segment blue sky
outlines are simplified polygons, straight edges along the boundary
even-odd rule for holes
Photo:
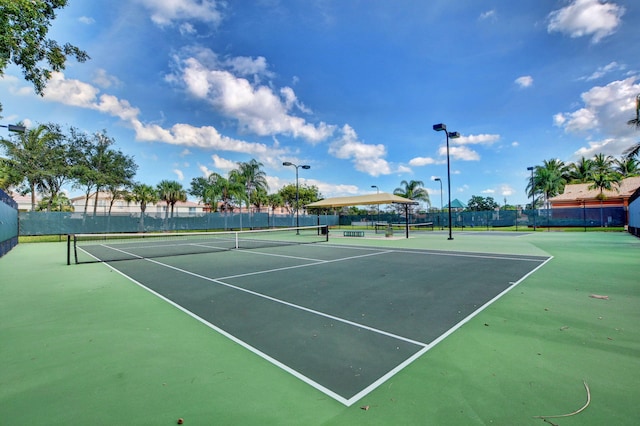
[[[91,133],[105,129],[123,152],[134,157],[139,167],[136,180],[153,185],[164,179],[176,179],[188,188],[192,178],[214,172],[225,174],[240,161],[262,161],[272,192],[295,180],[294,168],[281,166],[283,161],[311,165],[311,170],[300,170],[300,182],[317,185],[324,197],[371,193],[373,184],[390,193],[404,180],[423,180],[435,208],[440,206],[440,186],[432,177],[442,177],[446,201],[446,151],[444,133],[432,131],[433,124],[442,122],[463,137],[450,141],[452,198],[466,202],[475,194],[511,204],[526,204],[527,167],[555,158],[568,162],[602,153],[618,156],[640,137],[626,122],[635,116],[634,99],[640,92],[640,58],[635,47],[640,46],[640,4],[634,0],[432,0],[428,1],[326,0],[319,1],[273,0],[232,1],[204,0],[71,0],[54,23],[50,36],[60,42],[69,42],[87,51],[92,59],[82,65],[71,61],[64,73],[56,74],[40,98],[15,67],[8,67],[0,83],[4,124],[23,121],[29,126],[50,122],[77,127]]]

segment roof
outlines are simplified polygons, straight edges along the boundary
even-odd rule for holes
[[[451,208],[454,209],[463,209],[467,207],[467,205],[457,199],[453,199],[455,200],[451,201]],[[450,207],[449,206],[448,203],[445,207],[446,208]]]
[[[358,196],[339,197],[329,198],[305,205],[308,208],[337,207],[363,205],[390,204],[408,204],[415,205],[419,203],[416,201],[385,192]]]
[[[559,202],[568,202],[570,201],[596,199],[600,193],[599,189],[589,189],[589,186],[593,185],[593,183],[582,183],[578,184],[569,184],[565,186],[563,193],[549,199],[550,203]],[[640,176],[636,177],[630,177],[622,180],[616,190],[604,190],[603,193],[607,198],[629,198],[640,186]]]

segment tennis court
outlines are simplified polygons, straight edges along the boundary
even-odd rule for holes
[[[373,390],[432,347],[549,260],[545,256],[492,254],[338,245],[325,241],[327,236],[313,227],[289,237],[265,238],[249,233],[252,242],[243,248],[238,245],[238,235],[226,239],[230,244],[221,244],[222,238],[209,241],[192,234],[183,240],[160,240],[147,237],[143,240],[116,239],[89,241],[78,250],[108,261],[109,266],[196,319],[345,405],[349,406]],[[320,243],[298,245],[299,238]]]

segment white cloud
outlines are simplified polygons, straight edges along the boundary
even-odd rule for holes
[[[139,114],[139,110],[133,107],[125,100],[120,100],[113,96],[105,94],[98,96],[99,89],[87,83],[82,82],[78,80],[67,80],[62,73],[55,72],[52,76],[47,85],[44,91],[44,98],[49,101],[52,101],[68,105],[96,110],[119,118],[125,121],[129,121],[135,118]]]
[[[80,16],[82,17],[78,18],[78,22],[79,22],[86,25],[91,25],[95,23],[95,21],[93,18],[85,16]]]
[[[615,61],[614,61],[604,66],[600,67],[594,72],[590,75],[585,77],[580,78],[580,80],[590,81],[598,79],[602,77],[611,72],[619,70],[623,70],[627,67],[624,65],[622,65]]]
[[[108,88],[112,86],[112,85],[117,86],[121,85],[120,80],[116,77],[109,74],[103,69],[97,69],[94,74],[93,82],[97,85],[102,88]]]
[[[237,168],[238,164],[234,161],[222,158],[216,154],[215,154],[211,156],[215,168],[226,172]]]
[[[635,115],[635,97],[640,91],[640,84],[635,82],[636,77],[630,77],[624,80],[613,81],[605,86],[595,86],[580,95],[585,105],[577,111],[554,114],[554,124],[564,128],[566,132],[579,133],[596,130],[610,137],[621,138],[629,138],[634,136],[634,129],[626,125],[627,121]]]
[[[193,153],[188,149],[185,148],[179,155],[182,157],[188,156],[189,155]]]
[[[522,88],[526,88],[532,86],[533,82],[533,78],[532,77],[527,75],[528,76],[524,76],[518,77],[514,82]]]
[[[383,144],[374,145],[366,144],[358,140],[356,132],[348,125],[344,125],[341,131],[341,136],[330,145],[329,149],[329,153],[337,158],[344,159],[351,159],[357,170],[368,174],[372,176],[386,175],[392,172],[389,163],[383,158],[386,154],[386,149]]]
[[[202,172],[203,176],[204,177],[206,178],[213,173],[213,171],[209,169],[204,165],[198,165],[199,170]]]
[[[414,157],[416,158],[412,158],[409,162],[409,165],[418,167],[421,166],[436,164],[441,164],[447,161],[445,160],[437,160],[430,157]]]
[[[571,113],[565,113],[560,115],[556,114],[554,117],[554,121],[559,125],[565,128],[565,131],[570,132],[583,132],[594,129],[598,126],[597,118],[594,112],[586,108],[582,108]]]
[[[575,153],[578,158],[582,156],[589,157],[596,153],[603,153],[616,156],[621,154],[624,150],[636,142],[637,133],[633,127],[626,125],[627,121],[635,116],[635,99],[640,90],[640,84],[636,82],[636,77],[631,77],[624,80],[613,81],[605,86],[595,86],[581,95],[584,106],[573,112],[558,113],[554,117],[554,125],[564,128],[566,133],[584,134],[587,138],[587,146],[581,148]]]
[[[629,142],[623,139],[616,139],[611,138],[603,140],[588,142],[588,146],[579,148],[573,155],[577,159],[582,157],[589,158],[601,153],[607,155],[618,156],[629,146]]]
[[[512,186],[507,184],[504,184],[500,186],[499,191],[501,195],[505,197],[510,196],[516,193],[516,191]]]
[[[223,4],[215,0],[136,0],[140,3],[147,7],[151,12],[151,20],[158,25],[162,26],[171,25],[174,21],[195,20],[206,23],[217,25],[222,21],[223,17],[219,7]]]
[[[246,153],[267,160],[286,153],[285,149],[278,148],[277,144],[271,147],[261,143],[248,142],[221,135],[216,128],[209,126],[197,127],[187,124],[178,123],[169,128],[164,128],[156,124],[143,123],[138,119],[139,109],[132,107],[129,102],[107,94],[99,95],[99,89],[87,83],[72,79],[66,79],[62,73],[53,73],[52,78],[46,88],[44,94],[45,100],[82,108],[95,110],[119,118],[130,125],[134,129],[137,141],[157,142],[234,152]]]
[[[488,10],[490,11],[483,12],[480,14],[479,19],[482,20],[490,20],[494,21],[497,20],[497,14],[495,10]]]
[[[495,194],[496,191],[493,189],[484,189],[486,190],[482,190],[481,193],[485,194],[489,194],[491,195]]]
[[[218,111],[226,116],[237,120],[240,130],[262,136],[281,134],[303,139],[311,143],[318,143],[330,137],[335,132],[335,126],[321,122],[315,125],[302,118],[292,115],[291,110],[294,106],[305,112],[309,112],[297,99],[293,89],[286,87],[280,90],[279,96],[270,86],[253,83],[246,79],[235,75],[229,70],[221,69],[222,65],[216,58],[216,54],[207,49],[196,52],[197,57],[191,56],[179,62],[179,74],[170,76],[168,80],[181,82],[192,96],[207,101]],[[265,65],[253,69],[253,71],[265,69]]]
[[[592,36],[592,42],[597,43],[603,38],[613,33],[620,24],[622,15],[625,13],[625,8],[614,3],[598,0],[573,0],[568,6],[551,12],[548,16],[548,32],[559,32],[567,34],[574,38],[585,36]]]
[[[475,151],[465,146],[450,146],[450,157],[457,160],[472,161],[476,161],[480,160],[480,155]],[[447,153],[446,146],[439,147],[439,154],[445,156]]]
[[[304,182],[309,185],[315,185],[318,189],[321,194],[325,197],[334,197],[341,196],[358,195],[362,193],[362,191],[359,187],[355,185],[339,184],[334,184],[320,181],[312,179],[308,179]]]
[[[194,26],[190,23],[182,23],[179,27],[179,31],[181,35],[191,35],[196,33],[197,32]]]
[[[517,147],[519,146],[519,142],[517,141],[513,141],[511,144],[512,147]]]
[[[236,74],[240,76],[245,76],[264,75],[271,78],[274,75],[268,69],[267,59],[261,56],[255,58],[240,56],[230,58],[223,61],[223,65],[231,69]]]
[[[462,136],[454,139],[450,139],[450,145],[492,145],[500,139],[500,135],[496,134],[480,134],[474,135]]]
[[[181,170],[177,169],[173,169],[173,173],[175,173],[179,181],[184,181],[184,174]]]

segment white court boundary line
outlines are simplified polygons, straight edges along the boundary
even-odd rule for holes
[[[369,331],[422,347],[421,349],[350,398],[346,398],[329,389],[310,378],[206,320],[131,277],[107,263],[109,268],[200,322],[304,382],[319,391],[348,407],[352,405],[380,386],[400,371],[412,363],[453,333],[511,290],[551,260],[553,256],[548,257],[543,262],[543,256],[537,259],[523,259],[507,257],[498,257],[483,255],[471,255],[470,257],[497,259],[537,261],[541,263],[518,280],[461,320],[430,343],[420,342],[378,329],[279,299],[254,291],[223,282],[222,279],[228,279],[317,265],[373,256],[395,252],[420,254],[419,250],[413,251],[392,249],[344,258],[329,260],[309,259],[312,263],[230,276],[219,278],[211,278],[151,259],[142,257],[104,244],[106,247],[148,262],[249,294],[277,303]],[[372,251],[377,248],[364,248],[360,249]],[[243,252],[255,252],[252,250],[237,250]],[[283,257],[290,257],[285,255],[275,255]],[[350,247],[338,245],[334,247]],[[429,252],[423,254],[438,254]]]

